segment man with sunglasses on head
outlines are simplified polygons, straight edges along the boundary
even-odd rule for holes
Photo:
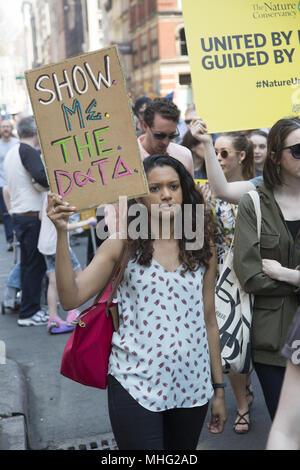
[[[145,134],[139,137],[138,140],[141,156],[143,160],[149,155],[160,154],[168,155],[180,161],[194,178],[194,168],[192,155],[189,149],[173,142],[180,134],[177,128],[179,121],[180,111],[176,105],[167,98],[157,98],[148,104],[144,112],[144,116],[143,127]]]

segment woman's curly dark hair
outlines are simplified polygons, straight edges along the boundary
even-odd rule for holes
[[[186,250],[186,243],[193,243],[195,240],[189,240],[185,238],[185,233],[183,225],[185,205],[190,205],[192,214],[192,229],[194,234],[196,229],[196,206],[199,204],[204,204],[204,199],[200,189],[196,186],[192,177],[183,164],[177,160],[169,156],[161,155],[154,155],[146,158],[143,163],[146,175],[155,167],[170,166],[176,171],[179,177],[182,191],[182,237],[179,241],[179,258],[184,267],[183,272],[190,271],[195,271],[202,265],[207,266],[212,255],[211,250],[212,241],[214,229],[214,225],[211,213],[204,208],[204,243],[202,248],[197,250]],[[150,266],[153,254],[153,241],[151,235],[151,227],[148,227],[148,235],[147,239],[139,238],[135,240],[129,239],[128,244],[134,260],[143,266]],[[137,202],[133,200],[129,202],[129,206]],[[133,218],[128,217],[128,226]]]

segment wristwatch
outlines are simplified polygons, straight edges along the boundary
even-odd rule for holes
[[[220,388],[224,388],[228,385],[225,383],[212,383],[213,389]]]

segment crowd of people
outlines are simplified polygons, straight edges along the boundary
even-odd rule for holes
[[[75,330],[74,322],[79,313],[77,309],[67,312],[66,321],[58,316],[58,298],[56,284],[55,271],[56,231],[46,214],[48,183],[46,174],[39,147],[36,124],[32,115],[18,120],[16,127],[16,136],[12,136],[13,127],[10,121],[1,121],[0,162],[2,213],[5,234],[8,245],[8,251],[12,250],[13,234],[15,233],[18,262],[13,266],[7,280],[4,295],[4,308],[18,309],[18,318],[17,322],[19,326],[34,326],[47,325],[48,332],[52,334],[66,333]],[[75,272],[79,272],[81,268],[80,264],[74,252],[70,249]],[[47,285],[46,301],[48,309],[42,308],[41,304],[42,288]],[[89,221],[70,224],[69,230],[72,230],[89,222]],[[17,293],[21,296],[20,303],[16,302]]]
[[[34,118],[22,118],[17,125],[18,141],[14,141],[6,121],[1,122],[0,158],[1,202],[7,244],[9,250],[14,230],[20,245],[20,287],[22,294],[18,324],[24,326],[47,324],[49,332],[71,332],[80,307],[105,287],[125,248],[129,261],[118,289],[119,326],[113,335],[108,378],[108,400],[111,423],[119,449],[172,449],[191,450],[196,448],[209,404],[212,398],[210,428],[211,433],[221,433],[227,420],[218,328],[214,307],[215,285],[230,248],[234,241],[234,268],[242,288],[254,296],[251,344],[254,366],[272,423],[267,449],[300,449],[300,408],[298,399],[300,387],[300,313],[299,308],[300,270],[300,118],[281,118],[270,128],[208,135],[205,121],[199,118],[193,105],[187,107],[183,121],[179,108],[169,99],[140,97],[133,108],[138,144],[148,183],[149,195],[136,201],[148,209],[149,220],[157,220],[156,233],[149,231],[147,240],[120,236],[107,219],[110,237],[100,243],[95,256],[90,258],[85,269],[81,268],[69,244],[70,217],[77,211],[55,194],[48,194],[48,183],[39,151]],[[228,377],[236,399],[237,411],[232,430],[238,434],[248,433],[251,428],[251,409],[254,399],[250,373]],[[191,217],[195,223],[197,205],[204,204],[204,240],[200,249],[187,249],[184,229],[180,240],[175,237],[176,211],[187,204],[192,207]],[[254,189],[259,193],[262,217],[261,236],[259,241],[253,203],[247,192]],[[49,279],[48,315],[40,307],[41,284],[46,271]],[[162,226],[166,217],[170,222],[170,234],[166,240],[162,235]],[[68,314],[65,322],[57,315],[57,299]],[[124,210],[118,217],[125,217]]]

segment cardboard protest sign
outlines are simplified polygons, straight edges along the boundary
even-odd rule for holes
[[[51,191],[60,194],[63,198],[78,209],[88,209],[104,203],[111,203],[118,200],[119,195],[131,198],[147,194],[148,190],[147,183],[138,147],[133,120],[116,46],[86,54],[25,72],[27,84],[39,134],[40,143]]]
[[[258,0],[196,0],[182,0],[188,51],[190,60],[195,103],[198,115],[206,121],[210,133],[270,127],[280,118],[300,115],[300,1],[283,0],[278,2]]]

